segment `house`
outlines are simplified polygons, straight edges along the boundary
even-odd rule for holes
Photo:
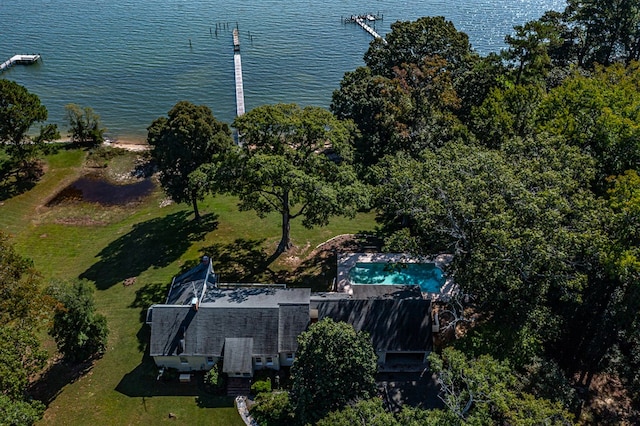
[[[288,289],[283,286],[269,286],[221,288],[215,281],[215,275],[206,258],[201,265],[174,279],[166,303],[151,306],[147,313],[147,323],[151,325],[150,354],[158,366],[174,368],[182,372],[208,370],[223,358],[223,371],[232,377],[251,377],[256,369],[269,368],[275,369],[292,364],[297,347],[297,336],[307,328],[309,320],[309,301],[310,289]]]
[[[208,370],[222,359],[223,371],[231,377],[252,377],[256,370],[268,368],[276,370],[293,365],[297,348],[297,336],[305,330],[311,322],[327,317],[352,324],[355,328],[369,333],[381,366],[397,366],[408,360],[421,365],[432,348],[430,301],[421,298],[419,288],[388,286],[360,286],[353,295],[342,293],[311,293],[309,288],[287,288],[282,285],[261,285],[219,284],[207,257],[202,263],[174,280],[165,303],[151,306],[147,313],[147,323],[151,326],[150,353],[158,367],[174,368],[181,372]]]

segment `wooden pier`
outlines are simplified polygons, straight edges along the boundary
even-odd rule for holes
[[[1,72],[16,64],[32,64],[37,62],[42,57],[38,54],[32,54],[30,55],[15,55],[6,61],[0,64],[0,72]]]
[[[234,28],[233,31],[233,36],[234,52],[238,52],[240,51],[240,47],[239,34],[238,28]]]
[[[378,16],[369,14],[367,15],[353,15],[345,20],[347,22],[354,22],[357,24],[373,37],[377,39],[381,39],[385,45],[387,41],[371,27],[367,23],[367,21],[373,21],[382,19]]]
[[[236,94],[236,106],[237,116],[242,116],[245,112],[244,97],[241,59],[240,48],[239,36],[237,28],[233,30],[234,56],[235,84]]]

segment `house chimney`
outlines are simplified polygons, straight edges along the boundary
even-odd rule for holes
[[[199,300],[196,288],[194,283],[192,281],[193,291],[193,296],[191,300],[191,307],[195,310],[197,311],[199,306]]]

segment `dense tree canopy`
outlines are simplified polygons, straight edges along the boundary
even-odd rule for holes
[[[541,19],[518,26],[506,40],[509,47],[499,56],[458,55],[459,62],[450,59],[450,46],[433,50],[417,59],[406,52],[420,52],[420,36],[411,32],[421,25],[397,24],[388,39],[414,34],[402,41],[402,46],[374,44],[367,55],[367,66],[345,75],[339,90],[334,93],[332,109],[341,118],[352,118],[361,132],[355,144],[361,174],[375,184],[374,201],[389,250],[430,254],[444,252],[455,254],[449,269],[481,318],[456,344],[472,357],[490,353],[498,360],[506,360],[532,382],[539,365],[555,366],[547,379],[552,382],[588,387],[595,373],[614,372],[631,384],[640,382],[633,366],[640,366],[638,285],[638,258],[637,171],[640,160],[638,127],[639,64],[628,60],[634,56],[632,21],[637,18],[637,5],[625,2],[570,2],[565,13],[547,12]],[[572,391],[556,392],[565,407],[576,407]],[[533,393],[550,396],[551,385],[530,388]],[[625,23],[609,19],[618,10]],[[452,61],[437,67],[439,57]],[[455,32],[439,31],[452,39]]]
[[[186,101],[180,101],[169,112],[167,117],[159,117],[149,126],[147,141],[153,147],[152,157],[157,163],[160,173],[160,181],[166,193],[176,202],[191,202],[196,219],[200,218],[197,202],[209,191],[216,185],[208,184],[200,169],[203,166],[219,162],[221,157],[231,149],[233,142],[228,125],[215,119],[210,109],[204,105],[198,106]]]
[[[451,21],[447,21],[444,17],[422,17],[415,21],[399,21],[391,24],[391,32],[385,36],[386,44],[381,40],[374,40],[364,57],[366,65],[371,69],[374,74],[392,77],[392,70],[405,64],[420,65],[425,59],[438,57],[445,60],[449,66],[455,70],[468,67],[470,58],[473,55],[467,34],[457,30]]]
[[[507,363],[497,361],[486,355],[471,360],[461,352],[451,349],[445,349],[441,357],[433,353],[430,357],[431,366],[437,375],[442,399],[447,409],[457,420],[453,424],[492,425],[497,424],[512,425],[538,425],[543,424],[560,426],[573,424],[571,414],[564,410],[560,404],[537,398],[518,389],[518,380]],[[441,417],[435,413],[429,413],[428,416]]]
[[[567,142],[580,148],[597,159],[598,179],[601,183],[607,176],[622,174],[627,170],[637,168],[640,163],[640,63],[635,62],[626,67],[619,64],[606,68],[598,67],[592,76],[587,77],[576,74],[565,80],[562,85],[551,91],[540,106],[539,121],[543,130],[566,138]]]
[[[330,319],[325,319],[310,326],[308,331],[301,334],[298,338],[298,350],[291,370],[292,382],[291,399],[295,407],[296,419],[299,424],[314,423],[333,410],[341,409],[348,403],[372,397],[375,391],[374,377],[377,367],[377,356],[366,333],[355,331],[351,325],[340,322],[336,323]]]
[[[55,339],[59,352],[69,361],[78,363],[86,360],[93,356],[102,354],[106,348],[108,330],[105,316],[96,312],[93,296],[93,286],[86,281],[78,281],[72,284],[62,283],[51,284],[50,292],[61,305],[56,308],[50,333]]]
[[[46,107],[42,105],[37,95],[31,93],[24,87],[10,80],[0,79],[0,143],[5,144],[8,152],[18,168],[27,170],[29,161],[33,159],[41,142],[47,141],[59,138],[56,125],[49,125],[41,126],[39,134],[32,139],[29,135],[29,131],[35,123],[42,123],[47,120],[48,114]]]
[[[290,221],[301,216],[303,227],[326,226],[331,216],[340,215],[354,216],[357,208],[366,206],[366,191],[357,181],[354,171],[350,164],[351,156],[349,145],[352,133],[349,123],[338,120],[328,111],[317,107],[301,108],[292,104],[277,104],[258,107],[235,119],[234,126],[242,137],[242,149],[238,161],[229,172],[234,177],[225,179],[232,182],[232,192],[239,196],[241,210],[255,210],[260,216],[275,211],[282,217],[282,235],[277,251],[282,253],[291,247],[290,230]]]
[[[452,23],[441,17],[426,17],[413,22],[399,22],[392,24],[392,30],[386,37],[387,43],[375,40],[365,56],[366,66],[345,75],[338,90],[334,92],[331,107],[338,118],[354,120],[360,132],[356,140],[356,161],[361,167],[361,173],[367,175],[366,167],[376,163],[385,155],[403,151],[415,156],[425,149],[433,149],[447,142],[464,136],[465,132],[459,120],[458,114],[462,115],[460,98],[455,88],[459,85],[466,94],[470,94],[471,90],[465,91],[466,81],[476,83],[478,77],[474,69],[478,58],[472,51],[466,34],[457,31]]]
[[[13,246],[6,235],[0,232],[0,424],[32,424],[40,418],[45,408],[39,401],[31,401],[26,393],[29,378],[43,368],[46,360],[46,352],[40,347],[39,325],[49,316],[52,305],[49,298],[43,295],[40,289],[41,283],[39,274],[34,269],[31,261],[17,254]]]

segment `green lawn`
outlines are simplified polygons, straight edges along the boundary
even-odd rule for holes
[[[317,245],[338,234],[372,231],[375,225],[373,214],[360,215],[355,219],[335,218],[329,227],[307,230],[297,222],[292,223],[292,237],[297,248],[268,265],[267,260],[279,241],[279,216],[273,215],[261,220],[252,212],[238,212],[235,198],[226,196],[211,197],[200,204],[204,219],[201,223],[193,223],[191,210],[185,205],[165,205],[163,192],[157,191],[136,207],[106,208],[84,204],[69,206],[47,207],[46,203],[61,189],[82,173],[86,154],[77,150],[62,150],[47,158],[46,173],[36,186],[22,194],[0,202],[0,228],[11,234],[19,252],[31,258],[46,279],[83,277],[95,283],[98,310],[108,317],[110,332],[108,350],[89,372],[71,383],[61,382],[56,367],[48,375],[50,405],[41,424],[129,424],[169,422],[180,424],[238,425],[242,423],[230,399],[208,395],[197,384],[182,385],[157,381],[153,362],[144,355],[148,338],[148,329],[141,321],[141,315],[149,304],[163,300],[172,276],[197,262],[203,254],[210,254],[224,281],[278,281],[325,290],[332,279],[334,264],[321,259],[305,259]],[[112,160],[114,170],[132,162],[135,154],[130,153]],[[136,283],[128,288],[122,285],[123,279],[136,276]],[[175,414],[177,418],[169,420],[169,413]]]

